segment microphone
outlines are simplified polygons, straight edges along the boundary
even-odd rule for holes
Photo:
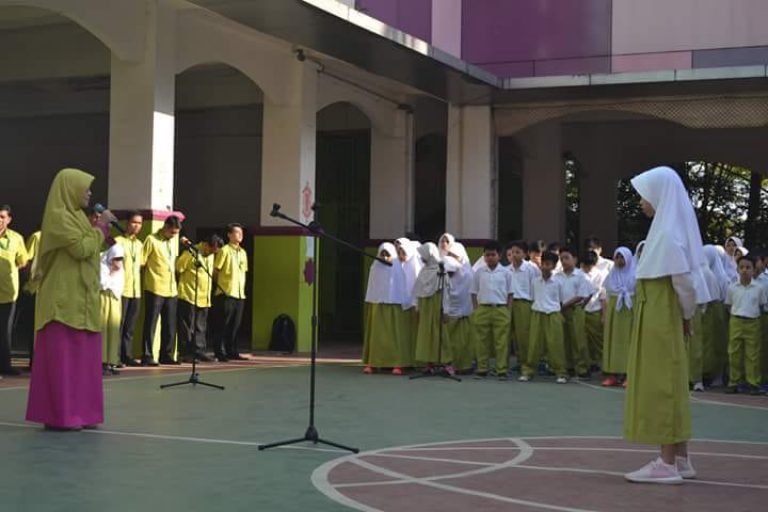
[[[109,224],[122,234],[127,235],[125,230],[117,221],[113,220]],[[101,214],[108,209],[100,203],[96,203],[93,207],[94,212]]]
[[[274,217],[278,217],[279,215],[279,210],[281,209],[281,205],[277,203],[273,203],[272,209],[270,213],[270,216]]]

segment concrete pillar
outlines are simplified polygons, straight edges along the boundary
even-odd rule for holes
[[[371,143],[370,206],[370,239],[394,239],[413,229],[414,217],[414,162],[413,115],[403,110],[396,110],[392,112],[393,122],[391,127],[383,127],[372,124]]]
[[[272,322],[280,314],[288,314],[296,324],[298,352],[309,352],[311,340],[311,283],[317,274],[317,265],[313,257],[314,239],[306,232],[282,220],[268,215],[274,202],[280,204],[282,212],[305,223],[311,222],[314,217],[312,207],[315,197],[316,122],[316,107],[317,72],[313,64],[293,61],[284,73],[287,101],[277,103],[268,97],[264,100],[261,202],[261,224],[254,229],[253,280],[253,311],[252,346],[256,349],[266,349],[269,345]]]
[[[492,118],[492,109],[488,106],[476,106],[458,107],[450,104],[448,115],[446,186],[446,229],[459,238],[468,239],[494,239],[496,235],[496,161],[495,154],[496,144]]]
[[[521,135],[520,140],[524,157],[523,180],[523,237],[528,240],[563,241],[565,233],[565,180],[562,156],[561,131],[559,123],[552,122],[536,126]]]
[[[175,31],[175,12],[165,2],[148,2],[147,7],[147,42],[142,60],[134,61],[121,60],[113,52],[111,65],[109,184],[108,190],[109,206],[113,209],[136,209],[166,210],[173,208],[174,161]]]
[[[600,151],[596,148],[584,153],[580,151],[574,154],[581,165],[580,184],[580,218],[579,223],[581,237],[595,236],[600,238],[606,251],[605,257],[612,257],[608,252],[616,248],[618,229],[618,218],[616,212],[618,191],[617,186],[617,161],[606,150]]]

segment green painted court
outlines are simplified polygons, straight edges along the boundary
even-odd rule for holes
[[[309,445],[258,452],[257,444],[302,436],[307,424],[308,367],[294,361],[203,367],[202,379],[228,387],[224,392],[201,387],[183,387],[160,391],[158,385],[182,379],[186,368],[152,372],[138,371],[105,381],[106,421],[100,430],[69,433],[47,432],[23,421],[27,395],[25,378],[0,381],[0,490],[6,503],[15,503],[14,511],[69,510],[189,510],[339,511],[352,509],[327,497],[312,481],[332,496],[341,477],[359,484],[370,479],[365,474],[345,475],[315,473],[323,464],[331,472],[348,453]],[[459,384],[441,379],[410,380],[385,374],[364,376],[356,364],[336,362],[319,365],[317,424],[322,437],[368,451],[390,451],[398,447],[441,443],[466,450],[479,440],[517,439],[535,447],[534,438],[600,437],[585,449],[605,453],[601,460],[613,460],[614,470],[634,470],[637,460],[651,459],[652,454],[628,450],[637,458],[617,462],[614,437],[621,435],[623,392],[586,384],[557,385],[544,377],[529,383],[465,380]],[[720,458],[693,457],[702,478],[715,484],[654,488],[648,498],[661,494],[688,502],[690,494],[736,491],[758,510],[768,497],[768,398],[726,395],[714,391],[695,395],[693,402],[694,438],[747,443],[716,445]],[[572,499],[566,508],[557,507],[558,482],[568,481],[561,468],[600,474],[603,484],[615,491],[635,494],[646,487],[630,484],[590,460],[551,452],[542,462],[555,471],[538,471],[525,477],[530,487],[548,490],[540,498],[524,500],[504,496],[516,478],[497,479],[497,488],[467,491],[466,486],[441,490],[433,509],[428,506],[433,486],[411,482],[400,492],[392,485],[373,485],[371,493],[357,494],[359,500],[347,503],[360,510],[415,510],[409,503],[425,509],[458,510],[471,505],[486,510],[618,510],[622,507],[582,508]],[[451,456],[417,453],[418,468],[401,467],[398,472],[418,477],[438,474]],[[469,469],[489,464],[486,459],[459,458],[453,463],[469,465]],[[485,451],[498,458],[509,447],[490,445]],[[571,452],[584,449],[584,444],[560,441]],[[734,469],[722,474],[724,460]],[[543,452],[539,442],[534,459]]]

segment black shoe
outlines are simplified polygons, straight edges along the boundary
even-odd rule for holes
[[[143,367],[156,367],[160,365],[152,358],[150,357],[142,357],[140,365]]]
[[[235,354],[233,355],[229,355],[226,357],[230,360],[246,360],[248,359],[239,354]]]
[[[159,362],[162,365],[180,365],[181,363],[169,357],[170,358],[161,358]]]
[[[143,364],[139,361],[137,361],[132,358],[124,359],[122,363],[126,366],[131,367],[139,367]]]
[[[228,362],[229,360],[230,359],[226,356],[222,354],[217,354],[216,353],[215,358],[218,362]]]
[[[211,362],[214,360],[202,352],[197,355],[197,358],[198,362],[202,362],[204,363]]]
[[[126,366],[126,364],[122,362],[112,366],[115,368],[120,369],[127,367]]]
[[[11,367],[3,367],[5,368],[0,368],[0,375],[13,376],[17,376],[21,375],[22,371],[17,368]]]

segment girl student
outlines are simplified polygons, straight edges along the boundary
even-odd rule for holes
[[[424,264],[416,251],[421,243],[405,238],[396,239],[397,254],[403,268],[405,283],[405,295],[403,305],[403,335],[401,341],[401,360],[403,367],[413,367],[417,324],[417,317],[416,308],[418,300],[414,293],[414,287],[418,276]]]
[[[614,251],[613,260],[614,264],[605,282],[605,286],[608,297],[608,303],[605,309],[603,360],[602,364],[605,378],[601,385],[608,387],[622,385],[626,378],[628,353],[632,329],[633,315],[633,304],[635,292],[635,263],[631,250],[623,246],[618,248]]]
[[[443,291],[440,287],[446,285],[440,276],[442,261],[438,247],[432,241],[420,246],[417,250],[424,265],[417,278],[414,288],[414,295],[418,299],[417,314],[417,330],[415,352],[415,360],[420,363],[426,364],[428,369],[432,368],[433,364],[442,365],[450,362],[452,358],[449,344],[445,342],[444,330],[442,330],[441,305]]]
[[[474,329],[471,322],[471,316],[473,309],[470,291],[474,275],[468,254],[463,244],[454,241],[445,258],[445,267],[447,274],[443,306],[444,312],[444,343],[449,344],[453,358],[453,369],[461,373],[467,373],[471,372],[475,354]]]
[[[380,245],[378,249],[378,256],[392,264],[387,265],[377,260],[371,266],[365,300],[367,308],[363,355],[364,373],[369,374],[373,373],[375,368],[392,368],[392,374],[401,375],[403,363],[401,346],[403,337],[405,290],[405,276],[394,245],[388,242]]]

